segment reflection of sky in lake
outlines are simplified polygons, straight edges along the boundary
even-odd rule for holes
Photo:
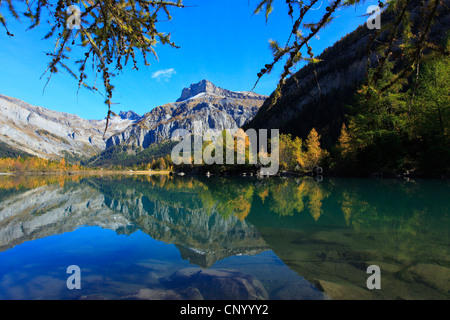
[[[115,231],[102,229],[98,227],[82,227],[74,231],[27,242],[1,253],[0,278],[0,299],[104,299],[135,298],[141,289],[153,289],[163,291],[170,287],[171,292],[176,292],[177,284],[169,281],[171,275],[183,268],[197,267],[182,258],[176,246],[158,241],[139,231],[129,235],[117,235]],[[312,299],[323,299],[323,294],[313,287],[305,280],[287,267],[271,250],[253,256],[243,255],[229,257],[217,262],[210,268],[215,269],[237,270],[260,280],[266,289],[272,289],[275,294],[274,298],[283,298],[274,291],[293,281],[305,289],[299,298]],[[65,273],[69,265],[78,265],[81,270],[81,290],[67,290],[66,279],[71,275]]]

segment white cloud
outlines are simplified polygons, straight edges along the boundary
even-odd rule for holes
[[[153,73],[152,72],[151,78],[159,81],[164,80],[162,81],[167,81],[177,72],[172,68],[168,69],[166,69],[157,71]]]

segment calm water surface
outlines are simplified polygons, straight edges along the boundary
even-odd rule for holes
[[[324,299],[449,299],[450,281],[449,230],[449,182],[436,180],[394,180],[326,179],[320,182],[310,178],[221,178],[150,176],[87,177],[73,176],[0,176],[0,299]],[[81,269],[81,290],[68,290],[66,268],[75,264]],[[366,285],[369,265],[378,265],[381,271],[381,290],[369,290]]]

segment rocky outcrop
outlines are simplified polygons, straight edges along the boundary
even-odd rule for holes
[[[105,148],[105,139],[114,134],[121,131],[134,122],[131,118],[114,117],[110,122],[104,140],[103,135],[106,124],[106,120],[86,120],[76,115],[49,110],[42,107],[34,106],[17,99],[0,95],[0,140],[17,149],[44,158],[59,158],[67,156],[67,154],[86,157],[94,155]]]
[[[236,130],[241,127],[250,119],[254,116],[267,97],[258,94],[246,92],[234,92],[220,88],[206,80],[200,82],[184,89],[180,97],[177,102],[164,105],[156,108],[144,115],[142,119],[122,132],[114,135],[107,141],[106,148],[121,145],[138,146],[146,148],[153,143],[159,143],[163,141],[171,139],[174,132],[178,129],[183,129],[193,132],[194,128],[194,122],[201,123],[202,130],[211,129],[225,130],[223,129]]]

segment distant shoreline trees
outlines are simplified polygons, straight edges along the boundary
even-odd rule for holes
[[[304,143],[299,137],[292,138],[291,134],[280,134],[280,169],[284,171],[303,173],[312,172],[314,168],[320,166],[323,162],[328,154],[328,152],[321,147],[320,140],[320,136],[313,127]]]
[[[257,140],[250,143],[250,137],[240,128],[236,133],[229,136],[234,139],[230,142],[224,143],[226,139],[226,129],[221,134],[222,139],[203,142],[202,151],[213,149],[221,151],[218,160],[222,157],[222,161],[209,164],[204,161],[203,156],[200,163],[193,163],[194,151],[191,150],[190,161],[184,162],[173,167],[177,171],[192,171],[202,173],[225,174],[257,173],[262,168],[272,166],[271,161],[279,161],[278,169],[278,173],[285,171],[300,174],[312,172],[314,168],[324,162],[329,153],[321,147],[320,141],[320,137],[315,129],[312,129],[308,137],[304,142],[298,137],[293,138],[290,134],[281,134],[277,137],[273,137],[267,142],[267,151],[259,145],[260,149],[255,146],[251,147],[253,143],[257,144]],[[242,152],[244,157],[242,163],[236,162],[238,152]],[[273,139],[278,139],[278,149],[272,150],[273,144]],[[243,150],[239,150],[239,138],[246,142],[242,144]],[[234,161],[229,162],[227,158],[230,154]],[[277,152],[278,156],[272,158],[273,152]],[[212,157],[218,156],[213,152]]]
[[[60,160],[50,160],[42,158],[36,157],[27,157],[23,158],[19,156],[20,157],[15,158],[11,158],[7,157],[3,158],[0,158],[0,172],[12,172],[21,173],[25,172],[30,173],[53,172],[76,172],[84,170],[79,164],[71,164],[66,162],[64,158]]]

